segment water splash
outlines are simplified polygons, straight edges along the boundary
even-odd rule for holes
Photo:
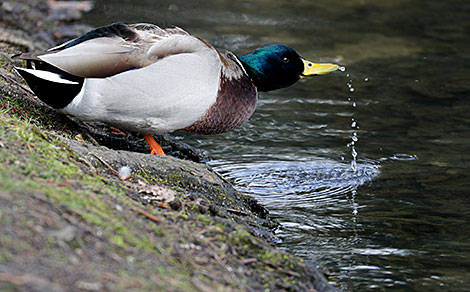
[[[320,161],[270,161],[254,163],[220,164],[212,164],[216,171],[223,173],[224,177],[234,181],[238,190],[256,197],[264,205],[271,208],[300,207],[309,208],[323,200],[332,200],[337,196],[341,197],[355,190],[361,185],[374,179],[379,173],[379,166],[374,163],[357,163],[355,171],[347,164],[334,161],[322,160]],[[352,203],[354,216],[358,216],[358,205],[355,199],[356,194],[353,192]]]

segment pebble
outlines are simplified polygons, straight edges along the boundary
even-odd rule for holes
[[[6,1],[2,3],[2,6],[1,6],[4,11],[8,12],[12,12],[14,8],[12,4],[9,2]]]
[[[88,282],[80,280],[74,285],[81,290],[90,291],[101,291],[103,288],[103,284],[102,284],[98,282]]]
[[[119,179],[122,180],[128,180],[131,176],[131,170],[128,166],[124,166],[120,168],[119,167],[118,173],[119,171]]]
[[[68,225],[59,230],[52,232],[51,235],[62,241],[69,242],[75,238],[77,232],[77,228],[71,225]]]

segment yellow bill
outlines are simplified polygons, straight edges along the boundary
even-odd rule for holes
[[[334,64],[330,63],[316,63],[303,59],[302,60],[304,64],[304,70],[301,76],[301,78],[303,78],[314,75],[321,75],[328,74],[335,71],[339,69],[339,65]]]

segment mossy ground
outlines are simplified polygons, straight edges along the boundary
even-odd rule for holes
[[[137,194],[126,185],[120,183],[106,167],[94,168],[82,161],[54,131],[41,129],[32,122],[10,114],[7,109],[0,112],[0,219],[1,225],[0,288],[14,290],[16,286],[26,287],[42,285],[44,291],[79,290],[91,287],[112,291],[127,291],[131,289],[143,291],[239,291],[268,288],[275,290],[292,287],[309,287],[313,283],[307,278],[305,283],[297,283],[302,274],[294,271],[303,266],[297,260],[286,254],[277,251],[262,239],[253,236],[242,220],[226,215],[214,216],[199,206],[210,203],[190,190],[203,188],[190,181],[187,185],[174,174],[169,174],[170,180],[156,179],[149,173],[141,175],[143,171],[134,174],[129,183],[139,180],[175,187],[182,205],[179,211],[171,211],[150,205],[143,205]],[[162,220],[158,224],[134,210],[142,210]]]
[[[266,212],[252,200],[239,193],[205,165],[169,157],[163,158],[140,153],[111,149],[101,146],[87,127],[58,114],[35,99],[13,70],[14,61],[9,56],[25,48],[0,39],[0,286],[1,291],[278,291],[287,290],[296,291],[333,290],[316,270],[306,266],[298,259],[275,249],[268,241],[273,223],[260,217]],[[177,205],[145,197],[145,188],[158,186],[160,192],[175,192]],[[134,172],[128,181],[120,181],[111,168],[118,168],[124,165],[130,166]]]

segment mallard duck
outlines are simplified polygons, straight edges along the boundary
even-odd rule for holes
[[[151,134],[181,130],[203,134],[215,134],[228,131],[241,125],[250,118],[256,107],[258,91],[268,91],[288,87],[304,77],[330,73],[340,68],[334,64],[318,64],[305,60],[293,49],[285,45],[277,44],[266,45],[239,57],[228,51],[221,52],[203,40],[179,28],[163,28],[150,24],[125,24],[120,22],[94,29],[79,37],[41,53],[22,55],[27,61],[27,68],[16,68],[39,99],[61,112],[85,121],[100,121],[116,127],[142,133],[153,154],[165,155]]]

